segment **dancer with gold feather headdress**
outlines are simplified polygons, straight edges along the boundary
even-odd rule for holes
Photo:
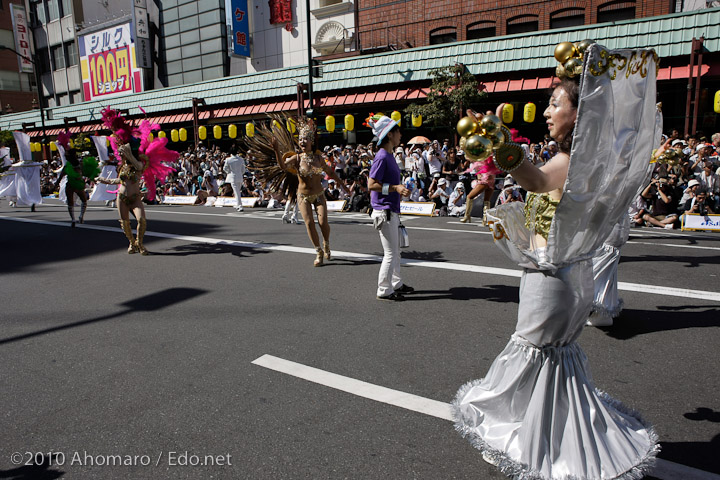
[[[320,151],[314,150],[316,131],[315,125],[312,119],[300,118],[297,123],[298,137],[297,145],[291,134],[283,126],[288,119],[277,115],[271,115],[272,120],[270,126],[262,126],[257,129],[255,137],[248,137],[249,152],[252,157],[250,167],[256,174],[265,188],[285,193],[292,199],[295,186],[292,177],[297,177],[297,201],[307,229],[308,235],[316,251],[314,266],[322,266],[324,259],[331,260],[330,239],[330,227],[322,182],[326,175],[333,179],[348,193],[347,189],[342,181],[325,161]],[[321,248],[313,216],[313,206],[317,214],[317,219],[323,238],[323,244]]]

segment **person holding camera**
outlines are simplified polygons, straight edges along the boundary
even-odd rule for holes
[[[700,187],[695,191],[695,196],[686,202],[685,207],[685,213],[697,214],[701,215],[716,214],[715,210],[708,200],[708,193],[704,188]]]
[[[642,218],[648,224],[662,228],[671,229],[678,218],[677,209],[677,201],[673,186],[669,184],[667,178],[654,178],[641,194],[644,199],[652,200],[651,213],[645,213]]]

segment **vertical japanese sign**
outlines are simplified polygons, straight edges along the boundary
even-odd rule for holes
[[[133,0],[133,21],[136,45],[137,62],[140,68],[152,68],[151,49],[147,9],[147,0]]]
[[[19,68],[19,72],[24,73],[33,73],[33,63],[28,59],[32,58],[32,54],[30,46],[30,38],[27,23],[27,16],[23,5],[14,4],[10,4],[11,10],[13,30],[15,39],[15,50],[26,58],[18,56]]]
[[[234,54],[239,56],[250,57],[250,45],[248,9],[248,4],[247,0],[231,0],[232,16],[233,38],[233,50]]]
[[[84,101],[100,98],[106,99],[143,91],[142,76],[135,59],[135,47],[131,35],[130,24],[124,24],[80,37],[79,48]]]

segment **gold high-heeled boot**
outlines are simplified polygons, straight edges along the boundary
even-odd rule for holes
[[[321,247],[316,247],[316,258],[314,261],[314,266],[317,267],[323,265],[323,261],[324,255],[323,251]]]
[[[482,218],[483,220],[483,225],[486,226],[488,225],[487,220],[487,212],[490,208],[490,204],[489,200],[484,202]]]
[[[147,223],[145,218],[138,219],[137,234],[137,238],[136,242],[138,250],[142,255],[147,255],[149,253],[143,244],[143,239],[146,229],[146,225]]]
[[[323,244],[323,249],[325,257],[327,260],[331,260],[331,254],[330,245],[329,241],[324,241]]]
[[[128,254],[133,254],[138,252],[136,245],[135,240],[133,236],[131,227],[130,220],[119,220],[124,233],[125,233],[126,237],[129,241],[130,244],[128,248]]]
[[[460,222],[465,223],[471,223],[471,218],[472,210],[474,199],[472,198],[467,198],[466,203],[466,208],[464,216],[460,221]]]

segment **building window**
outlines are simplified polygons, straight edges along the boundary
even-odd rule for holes
[[[70,101],[72,104],[79,103],[83,101],[82,95],[80,91],[71,91],[70,93],[69,91],[70,97]]]
[[[635,1],[614,1],[599,6],[597,19],[598,23],[612,22],[626,20],[634,19],[636,15],[635,12]]]
[[[67,93],[62,93],[64,94],[58,94],[57,97],[57,105],[61,106],[68,105],[69,103],[69,98]]]
[[[319,8],[326,7],[328,6],[337,4],[342,3],[342,0],[319,0],[318,3]]]
[[[78,64],[78,53],[76,44],[73,42],[66,42],[65,45],[65,57],[67,60],[67,67],[73,66]]]
[[[49,16],[49,21],[51,21],[56,20],[60,18],[59,5],[59,0],[49,0],[47,1]]]
[[[453,42],[457,41],[457,35],[455,27],[441,27],[430,32],[430,44],[433,45]]]
[[[37,49],[35,59],[38,66],[41,74],[50,72],[51,70],[49,56],[49,52],[47,48],[41,48]]]
[[[72,14],[72,0],[61,0],[61,16],[67,16]]]
[[[47,23],[47,18],[44,3],[41,1],[31,3],[31,13],[34,18],[34,25],[41,25]]]
[[[53,70],[59,70],[65,68],[66,65],[65,60],[64,50],[62,44],[57,46],[51,47],[51,54],[53,61]]]
[[[507,35],[538,31],[539,29],[539,25],[538,16],[534,15],[525,15],[523,16],[515,17],[508,20],[507,25]]]
[[[585,25],[584,24],[585,17],[583,9],[568,8],[568,9],[561,10],[554,12],[550,15],[550,29],[563,28]]]
[[[496,36],[496,27],[494,22],[484,21],[482,22],[478,22],[468,25],[467,30],[467,40],[471,40],[475,39],[486,38]]]

